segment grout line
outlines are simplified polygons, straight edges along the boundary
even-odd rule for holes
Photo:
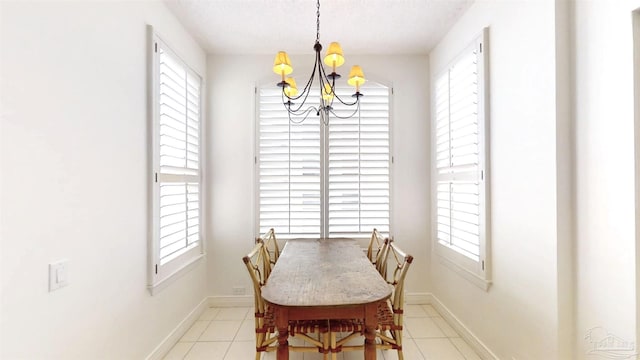
[[[466,359],[466,357],[463,352],[459,349],[458,348],[453,341],[452,342],[450,337],[447,338],[449,342],[458,353],[463,359]]]
[[[222,360],[226,359],[226,357],[233,344],[234,341],[230,341],[228,346],[225,352],[225,353],[222,358],[224,359]]]
[[[194,342],[193,342],[186,353],[182,356],[182,359],[185,359],[190,352],[193,348],[197,342],[198,341]]]

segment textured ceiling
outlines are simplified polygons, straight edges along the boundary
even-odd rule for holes
[[[164,0],[168,7],[208,53],[219,54],[274,54],[281,49],[295,55],[312,53],[316,35],[316,0]],[[346,55],[351,54],[427,54],[474,0],[321,0],[320,11],[320,40],[326,50],[330,42],[339,41]]]

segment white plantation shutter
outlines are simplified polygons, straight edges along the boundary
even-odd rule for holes
[[[272,227],[280,238],[312,237],[321,237],[321,153],[320,122],[317,116],[311,116],[301,124],[291,124],[282,103],[280,88],[273,86],[265,86],[260,91],[258,142],[259,233],[264,233]]]
[[[389,234],[390,182],[390,143],[389,120],[389,88],[375,83],[370,83],[361,90],[366,95],[361,98],[361,114],[348,119],[331,119],[328,140],[328,233],[330,237],[369,237],[374,227],[382,233]],[[334,105],[336,113],[340,116],[346,116],[354,111],[335,101]],[[336,92],[344,99],[349,99],[353,89],[339,88]]]
[[[360,88],[365,95],[361,100],[361,116],[343,120],[331,115],[328,130],[321,124],[318,116],[311,114],[302,124],[292,124],[282,103],[281,90],[270,84],[261,87],[259,94],[259,109],[257,139],[258,230],[261,234],[272,228],[281,238],[356,237],[369,237],[374,227],[384,233],[389,233],[390,180],[389,88],[371,82]],[[352,101],[353,89],[345,87],[336,88],[337,95],[348,101]],[[336,100],[334,104],[336,115],[346,116],[354,112]],[[318,91],[313,92],[308,96],[313,99],[318,98]]]
[[[201,77],[194,72],[158,38],[154,37],[154,183],[154,266],[155,280],[160,281],[189,259],[189,255],[199,255],[201,248],[200,218],[201,214],[201,171],[200,167],[201,117]]]
[[[486,170],[485,131],[485,90],[484,69],[485,63],[483,51],[484,38],[481,36],[450,65],[445,72],[436,78],[435,87],[435,130],[436,198],[436,228],[438,243],[462,255],[481,266],[474,268],[483,274],[485,267],[487,206],[486,201]]]

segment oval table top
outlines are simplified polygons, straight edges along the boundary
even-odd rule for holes
[[[277,305],[295,307],[313,306],[328,307],[373,303],[390,297],[392,289],[376,270],[354,239],[294,239],[287,242],[275,266],[262,290],[262,296],[267,302]]]

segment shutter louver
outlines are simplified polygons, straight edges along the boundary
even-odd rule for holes
[[[436,211],[437,237],[439,242],[478,262],[480,254],[480,234],[481,201],[479,167],[480,159],[478,109],[479,100],[478,75],[479,52],[475,49],[465,54],[436,81],[435,89],[436,119],[435,143],[437,175],[436,195],[437,199]]]
[[[158,175],[159,189],[159,252],[160,266],[175,258],[198,245],[200,238],[200,153],[200,95],[201,79],[190,70],[183,63],[160,44],[159,50],[159,87],[158,91],[159,101],[159,171]]]

